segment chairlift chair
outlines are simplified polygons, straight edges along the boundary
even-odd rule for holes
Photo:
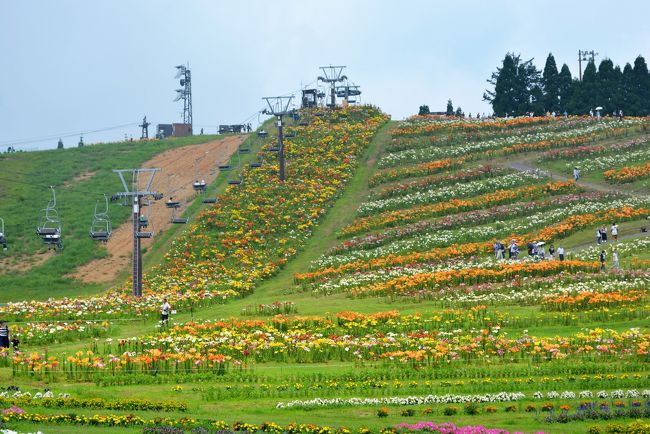
[[[241,148],[241,146],[238,150],[239,153],[242,154],[247,154],[251,152],[250,148]]]
[[[224,164],[226,165],[220,165],[218,166],[219,170],[224,171],[231,170],[232,168],[232,166],[228,164]]]
[[[176,211],[175,209],[172,213],[171,220],[170,218],[170,223],[175,224],[185,224],[188,222],[188,218],[177,217],[176,215]]]
[[[7,250],[7,241],[5,233],[4,222],[4,221],[1,217],[0,220],[0,245],[2,245],[3,250]]]
[[[217,198],[210,197],[212,198],[206,198],[202,199],[202,203],[205,204],[213,204],[217,203]]]
[[[166,204],[165,204],[167,208],[176,209],[174,208],[179,208],[181,204],[180,201],[173,200],[173,197],[170,197],[166,202]]]
[[[205,181],[204,180],[198,181],[200,180],[197,180],[193,182],[193,189],[198,192],[202,192],[206,191],[207,187],[207,185]]]
[[[110,219],[108,215],[108,199],[106,195],[104,195],[105,203],[105,210],[102,212],[98,212],[98,207],[99,201],[96,202],[93,218],[89,232],[91,239],[107,243],[112,234],[112,227]]]
[[[291,132],[287,132],[284,136],[284,137],[289,138],[294,138],[296,135],[297,134],[293,131],[289,131]]]
[[[260,168],[262,167],[262,163],[258,162],[251,162],[250,164],[249,162],[249,167],[252,168]]]
[[[259,132],[258,130],[258,134],[257,132],[258,137],[264,138],[268,136],[268,132],[264,130],[260,130]]]
[[[56,197],[54,188],[50,187],[52,194],[52,199],[48,203],[47,207],[43,210],[43,214],[40,219],[36,231],[37,235],[41,237],[44,243],[49,248],[53,248],[51,247],[62,249],[63,245],[61,234],[61,224],[56,207]]]

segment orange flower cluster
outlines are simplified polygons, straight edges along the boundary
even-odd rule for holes
[[[574,295],[557,295],[545,297],[542,303],[542,307],[548,310],[557,310],[561,311],[589,309],[596,307],[613,307],[635,303],[647,297],[647,291],[643,290],[634,290],[625,292],[618,291],[603,293],[597,293],[585,291]]]
[[[640,165],[630,166],[626,166],[619,169],[614,169],[608,170],[603,173],[604,178],[610,182],[623,183],[632,182],[639,179],[647,178],[650,174],[650,162]]]
[[[477,131],[475,130],[493,130],[513,128],[538,124],[550,123],[550,118],[542,117],[518,117],[507,119],[497,119],[489,121],[482,121],[460,120],[456,122],[434,122],[417,124],[415,123],[409,123],[397,128],[392,132],[393,136],[417,136],[429,134],[437,131],[444,130]],[[431,115],[419,115],[409,118],[415,121],[421,120],[425,121],[428,120],[441,119]]]
[[[480,268],[473,268],[434,272],[436,273],[423,273],[410,276],[403,276],[352,291],[353,296],[382,295],[388,296],[409,294],[424,290],[430,290],[446,286],[464,283],[471,284],[509,280],[517,276],[543,276],[555,274],[564,271],[574,272],[579,271],[596,272],[599,268],[599,263],[574,260],[565,261],[543,261],[535,263],[525,262],[514,262],[502,263],[498,267],[490,269]]]
[[[426,176],[439,172],[445,169],[455,168],[460,166],[464,163],[465,159],[462,157],[458,158],[451,158],[420,163],[415,165],[381,171],[372,176],[369,180],[369,185],[376,185],[390,181],[406,178]]]
[[[541,185],[525,186],[512,189],[501,190],[467,199],[454,199],[444,202],[434,204],[417,206],[409,209],[389,211],[370,216],[358,218],[349,225],[341,229],[341,235],[345,237],[359,234],[374,229],[399,225],[410,222],[423,220],[435,216],[454,213],[520,200],[536,197],[544,193],[552,194],[573,192],[582,190],[572,181],[556,181]]]

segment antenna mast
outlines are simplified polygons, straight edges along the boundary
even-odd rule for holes
[[[191,81],[191,72],[189,68],[189,62],[187,66],[183,65],[176,65],[177,73],[175,78],[180,78],[179,82],[182,88],[176,90],[177,95],[173,102],[183,99],[183,123],[190,125],[190,134],[192,130],[193,119],[192,114],[192,104]]]

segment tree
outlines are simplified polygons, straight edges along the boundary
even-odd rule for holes
[[[597,72],[594,62],[590,61],[584,71],[582,81],[576,81],[574,84],[574,90],[568,105],[570,113],[577,114],[586,114],[600,104],[598,100],[597,91],[598,82],[597,81]]]
[[[640,96],[636,93],[635,88],[634,72],[631,64],[627,62],[623,70],[621,83],[622,97],[622,104],[621,108],[625,114],[627,114],[635,116],[641,114],[641,101]]]
[[[428,105],[421,105],[419,108],[418,116],[419,115],[426,115],[430,114],[430,110]]]
[[[60,138],[57,145],[57,149],[64,149],[64,147],[62,139]]]
[[[639,107],[639,115],[645,116],[650,114],[650,77],[648,74],[648,68],[644,58],[640,55],[634,60],[633,75],[633,86],[635,94],[639,97],[640,102]]]
[[[461,107],[460,106],[456,108],[455,115],[459,117],[464,117],[464,114]],[[453,111],[452,114],[454,114]]]
[[[454,110],[453,106],[452,101],[450,98],[447,103],[446,111],[446,115],[449,116],[455,115],[454,114]]]
[[[560,110],[558,97],[560,96],[560,79],[555,60],[553,55],[549,52],[543,72],[541,81],[543,90],[543,103],[544,111],[551,112],[551,111],[558,112]]]
[[[563,111],[567,111],[568,106],[573,90],[573,82],[569,67],[564,63],[558,76],[558,82],[559,110]]]
[[[619,90],[621,78],[619,75],[621,72],[619,67],[618,72],[617,72],[612,61],[609,59],[603,59],[599,66],[596,78],[596,100],[597,105],[602,106],[604,115],[616,112],[620,109],[620,101]]]
[[[494,86],[494,91],[486,90],[482,99],[491,103],[494,113],[498,116],[503,116],[507,114],[516,115],[523,115],[531,111],[540,112],[543,106],[541,85],[539,72],[532,62],[534,60],[521,61],[520,55],[507,53],[503,61],[502,67],[498,68],[487,81]]]

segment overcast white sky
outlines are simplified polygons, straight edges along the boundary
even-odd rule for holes
[[[67,147],[76,145],[80,132],[139,122],[145,113],[153,124],[180,122],[181,103],[172,103],[177,85],[174,66],[188,61],[192,72],[195,131],[214,132],[216,124],[241,122],[263,108],[261,97],[295,92],[318,76],[321,64],[347,65],[346,75],[363,89],[362,101],[376,104],[397,120],[413,114],[422,103],[443,111],[449,97],[467,113],[490,112],[490,107],[481,100],[487,79],[508,52],[521,53],[525,59],[533,57],[540,70],[549,52],[554,54],[559,67],[565,62],[576,76],[578,49],[597,50],[597,62],[606,56],[622,66],[640,54],[650,58],[650,1],[466,1],[459,2],[364,0],[199,1],[129,0],[26,0],[3,2],[0,18],[0,52],[2,56],[0,103],[0,151],[14,143],[52,136],[57,138],[42,142],[32,140],[14,146],[18,149],[55,148],[59,135],[76,134],[63,140]],[[85,135],[86,142],[119,140],[126,134],[139,138],[138,127]]]

